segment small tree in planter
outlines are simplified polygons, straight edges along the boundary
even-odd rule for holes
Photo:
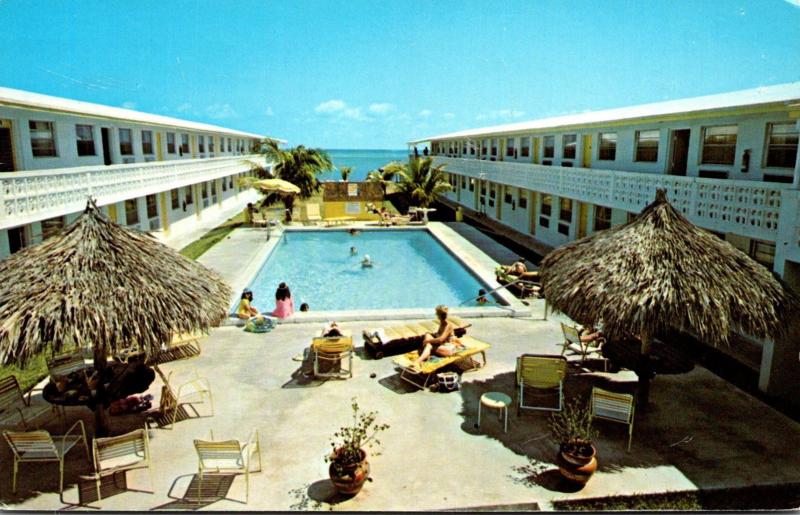
[[[585,401],[577,399],[565,404],[564,409],[551,415],[549,424],[553,440],[559,445],[559,452],[557,459],[560,471],[565,478],[577,483],[585,484],[597,468],[596,450],[592,444],[592,440],[597,434],[592,425],[592,416],[591,411]]]
[[[343,494],[354,495],[360,490],[369,475],[369,464],[366,459],[366,449],[381,444],[376,435],[389,428],[389,424],[380,424],[376,422],[377,411],[362,412],[355,397],[350,404],[353,413],[352,423],[347,426],[342,426],[334,435],[331,441],[332,453],[325,457],[325,462],[329,464],[329,475],[337,491]]]

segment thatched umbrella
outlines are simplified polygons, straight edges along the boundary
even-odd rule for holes
[[[547,255],[540,265],[541,280],[549,304],[580,323],[590,325],[602,321],[603,331],[612,338],[633,335],[642,339],[642,356],[647,356],[651,337],[675,330],[693,333],[701,340],[716,346],[727,342],[729,333],[736,330],[761,338],[782,339],[797,330],[800,298],[763,266],[730,244],[689,222],[668,203],[665,190],[657,190],[656,199],[630,222],[564,245]],[[643,403],[647,400],[649,372],[649,367],[640,375]],[[641,363],[650,363],[646,357]]]
[[[173,333],[207,329],[219,323],[226,314],[231,290],[218,276],[198,263],[183,256],[146,234],[119,226],[104,216],[90,199],[84,213],[64,231],[40,244],[20,251],[0,262],[0,362],[25,364],[30,357],[45,351],[56,353],[75,347],[92,347],[97,371],[103,374],[108,354],[135,345],[149,356],[159,352],[162,344],[169,341]],[[101,381],[97,393],[97,428],[101,433],[106,429],[103,416],[104,390]]]

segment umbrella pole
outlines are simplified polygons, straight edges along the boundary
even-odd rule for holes
[[[640,334],[641,346],[637,374],[639,378],[638,389],[638,400],[637,404],[640,409],[645,409],[649,402],[649,393],[651,376],[650,349],[650,335],[646,333]]]
[[[94,348],[94,365],[98,378],[98,382],[96,387],[95,404],[95,436],[103,437],[109,434],[108,420],[105,405],[106,398],[105,379],[107,364],[107,355],[105,345],[96,345]]]

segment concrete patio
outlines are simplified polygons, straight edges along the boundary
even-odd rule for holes
[[[583,490],[573,491],[559,481],[553,464],[556,447],[547,438],[546,413],[528,412],[517,418],[512,405],[507,434],[493,412],[487,413],[480,429],[476,428],[478,399],[484,391],[502,391],[513,396],[515,357],[526,352],[558,354],[561,337],[558,316],[546,321],[536,315],[530,318],[475,318],[469,333],[492,344],[485,369],[463,375],[461,390],[449,393],[422,392],[401,381],[390,358],[368,360],[359,346],[352,380],[305,380],[299,373],[300,363],[292,360],[321,328],[319,323],[283,324],[268,334],[251,334],[234,327],[217,328],[204,342],[201,357],[161,365],[177,384],[190,377],[193,369],[209,379],[215,400],[215,416],[185,419],[170,429],[151,428],[149,432],[154,466],[154,493],[122,492],[93,504],[105,510],[201,509],[214,510],[281,510],[304,509],[367,510],[430,510],[509,505],[552,509],[551,501],[618,495],[800,483],[794,449],[800,448],[800,425],[699,367],[682,375],[657,376],[652,385],[650,409],[636,414],[632,451],[626,453],[627,434],[623,425],[597,423],[599,470]],[[350,418],[349,400],[355,396],[364,409],[379,411],[378,420],[391,426],[382,436],[381,455],[370,455],[372,479],[356,497],[345,499],[334,496],[323,457],[330,450],[329,437]],[[246,439],[252,429],[259,429],[264,471],[250,476],[250,502],[244,505],[244,476],[219,482],[216,498],[196,498],[197,459],[191,440],[208,437],[211,429],[217,439]],[[58,499],[57,464],[22,464],[18,496],[11,495],[10,451],[4,444],[0,455],[6,464],[0,472],[0,499],[6,509],[48,511],[66,508]],[[76,477],[90,469],[80,451],[75,451],[67,457],[66,500],[77,501]],[[584,394],[599,379],[571,373],[566,386],[567,399]],[[121,433],[145,423],[140,415],[112,417],[112,432]],[[150,489],[147,472],[128,472],[129,487]],[[68,408],[68,419],[83,418],[91,429],[92,412],[85,408]],[[345,322],[342,327],[356,335],[377,322]],[[157,378],[149,390],[158,400],[161,384]],[[56,434],[62,425],[53,421],[46,427]],[[200,416],[208,413],[207,406],[196,405]]]

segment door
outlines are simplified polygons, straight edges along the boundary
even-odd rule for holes
[[[111,165],[113,162],[111,154],[111,149],[109,129],[107,128],[101,128],[102,145],[104,162],[105,165]]]
[[[11,129],[7,127],[0,127],[0,172],[5,172],[14,171],[15,169],[14,165],[12,140]]]
[[[592,135],[582,135],[582,166],[585,168],[590,168],[591,164],[592,150]]]
[[[673,130],[672,132],[670,161],[668,173],[671,175],[676,175],[685,176],[687,172],[688,154],[690,131],[689,129]]]
[[[27,245],[27,237],[24,225],[23,227],[8,228],[7,232],[10,252],[12,254],[26,247]]]

